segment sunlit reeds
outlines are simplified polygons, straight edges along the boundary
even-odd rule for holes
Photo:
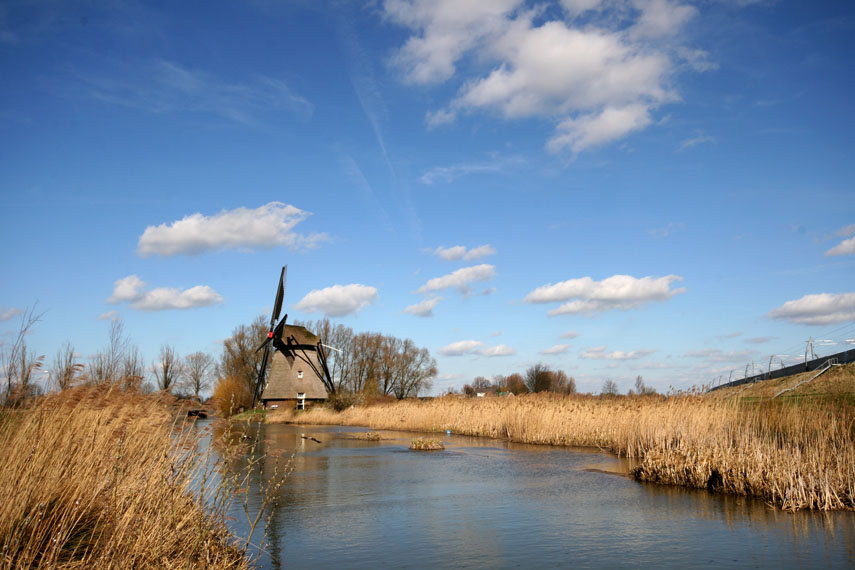
[[[755,496],[786,509],[855,509],[855,408],[847,398],[812,398],[801,401],[779,400],[757,403],[692,395],[613,398],[536,394],[512,398],[475,398],[445,397],[425,401],[407,400],[391,404],[352,408],[339,412],[318,407],[299,416],[299,423],[358,425],[379,429],[413,430],[434,432],[448,430],[460,434],[501,438],[524,443],[596,447],[636,459],[635,477],[641,480],[706,488],[716,491]]]
[[[44,399],[34,409],[8,412],[0,428],[0,568],[247,568],[245,548],[227,533],[223,516],[233,490],[222,484],[206,494],[199,487],[215,479],[198,455],[195,436],[188,430],[177,429],[167,406],[156,397],[113,390],[78,389]]]

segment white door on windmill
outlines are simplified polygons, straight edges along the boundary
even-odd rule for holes
[[[298,399],[297,408],[299,410],[304,410],[305,408],[305,401],[306,397],[305,394],[301,392],[297,394]]]

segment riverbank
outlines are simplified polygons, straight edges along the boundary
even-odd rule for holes
[[[226,530],[223,517],[200,499],[199,486],[203,461],[197,461],[195,437],[189,430],[176,429],[171,411],[162,397],[104,389],[77,388],[44,398],[32,409],[0,413],[0,568],[181,568],[242,569],[248,567],[245,551]]]
[[[267,421],[298,422],[302,424],[355,425],[381,429],[445,432],[505,439],[517,442],[549,445],[597,447],[638,461],[632,475],[638,480],[708,489],[712,491],[759,497],[784,509],[855,510],[855,408],[848,397],[813,398],[745,403],[741,400],[704,397],[697,395],[605,398],[586,396],[563,396],[543,393],[507,398],[476,398],[446,397],[429,400],[409,400],[366,407],[353,407],[340,412],[318,407],[303,413],[279,412],[268,416]]]

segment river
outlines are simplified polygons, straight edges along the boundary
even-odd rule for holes
[[[364,441],[349,436],[365,428],[271,424],[251,428],[257,452],[265,451],[286,459],[293,454],[293,471],[280,491],[270,522],[268,544],[258,560],[262,569],[295,568],[651,568],[855,568],[855,513],[781,512],[758,500],[637,482],[627,477],[627,462],[596,450],[538,446],[456,435],[442,435],[445,451],[415,452],[407,449],[413,437],[438,435],[383,431],[381,441]],[[245,535],[248,527],[239,505],[234,505],[230,524],[237,535]],[[257,479],[247,499],[252,510],[260,501]],[[264,478],[273,473],[273,461],[267,461]]]

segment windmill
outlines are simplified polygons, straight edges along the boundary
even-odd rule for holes
[[[287,314],[277,323],[282,308],[287,270],[287,265],[282,268],[272,313],[267,337],[257,350],[264,350],[258,376],[253,395],[253,407],[260,401],[265,390],[265,376],[268,365],[272,360],[271,375],[275,372],[276,367],[292,365],[297,359],[306,364],[322,382],[324,387],[328,393],[335,393],[335,388],[329,370],[324,346],[319,339],[310,333],[307,334],[314,339],[318,339],[317,343],[306,342],[307,336],[298,333],[306,330],[301,327],[286,325]],[[277,357],[277,353],[281,353],[284,358]],[[302,340],[298,340],[298,334]]]

